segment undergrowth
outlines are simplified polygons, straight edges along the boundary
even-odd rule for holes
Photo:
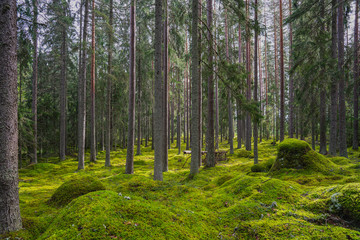
[[[274,174],[268,174],[277,158],[277,147],[270,141],[263,141],[259,146],[259,165],[253,166],[253,154],[242,149],[235,150],[234,155],[229,155],[227,161],[219,162],[215,168],[201,168],[200,173],[189,179],[189,161],[185,164],[188,155],[178,154],[175,141],[169,152],[169,171],[164,174],[164,182],[153,182],[153,152],[150,147],[142,147],[142,155],[135,157],[135,172],[132,176],[124,174],[126,154],[125,150],[111,152],[111,167],[104,168],[105,152],[98,152],[97,163],[89,163],[89,155],[86,155],[86,169],[77,173],[77,158],[69,158],[61,163],[57,158],[42,159],[43,162],[20,170],[20,204],[24,229],[7,235],[3,238],[16,239],[291,239],[360,239],[360,233],[357,227],[360,219],[359,187],[360,181],[359,153],[349,149],[350,159],[318,156],[314,151],[306,157],[314,156],[329,165],[327,171],[310,169],[281,168]],[[57,193],[61,193],[61,203],[55,205],[52,200]],[[81,191],[74,191],[85,188],[83,184],[97,187]],[[219,147],[225,151],[229,148],[224,142]]]

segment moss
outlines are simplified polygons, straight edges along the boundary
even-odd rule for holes
[[[262,162],[258,164],[256,164],[251,167],[251,171],[254,172],[269,172],[275,160],[276,159],[270,158],[269,160]]]
[[[333,157],[329,159],[334,163],[338,165],[347,165],[351,163],[352,162],[348,159],[344,157]]]
[[[330,210],[339,214],[345,218],[349,220],[353,221],[356,223],[360,223],[360,184],[358,183],[352,183],[345,185],[340,191],[333,194],[330,199]]]
[[[127,198],[111,191],[98,191],[80,197],[63,209],[40,239],[140,239],[186,239],[209,238],[210,234],[215,234],[210,227],[209,232],[207,226],[199,221],[202,217],[191,211],[179,213],[175,213],[170,209],[164,207],[158,204],[131,196]]]
[[[308,170],[316,172],[328,172],[332,169],[336,168],[333,163],[323,156],[317,153],[310,148],[309,144],[304,141],[299,140],[295,139],[287,139],[278,145],[278,155],[270,171],[272,172],[277,171],[284,168],[289,169],[297,169]]]
[[[248,151],[244,149],[239,149],[241,150],[237,150],[236,155],[239,158],[254,158],[254,156],[252,152],[250,151]]]
[[[98,180],[92,177],[88,176],[77,176],[68,181],[67,181],[59,187],[51,197],[49,201],[49,203],[55,206],[63,206],[67,204],[72,200],[87,193],[101,190],[105,190],[105,186]]]

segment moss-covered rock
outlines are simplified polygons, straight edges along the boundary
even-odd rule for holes
[[[360,223],[360,184],[358,183],[351,183],[346,185],[340,190],[340,191],[333,194],[330,199],[330,211],[334,212],[349,220],[353,221],[357,223]]]
[[[54,193],[49,201],[50,204],[56,206],[63,206],[67,204],[77,197],[87,194],[87,193],[101,190],[105,190],[105,186],[98,180],[92,177],[88,176],[77,176],[68,181],[67,181],[60,186]]]
[[[326,172],[335,167],[333,163],[328,159],[312,150],[307,142],[295,139],[287,139],[278,145],[278,155],[270,171],[271,172],[286,168],[308,170],[316,172]]]
[[[244,149],[241,149],[236,152],[236,156],[240,158],[254,158],[254,154],[250,151],[248,151]]]

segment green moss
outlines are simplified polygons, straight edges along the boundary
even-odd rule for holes
[[[269,160],[262,162],[258,164],[254,164],[251,168],[251,171],[254,172],[269,172],[275,160],[276,159],[270,158]]]
[[[348,219],[357,223],[360,223],[360,184],[358,183],[352,183],[345,185],[340,191],[333,194],[330,199],[330,210],[339,214]]]
[[[209,232],[206,224],[199,221],[202,217],[192,212],[185,212],[177,213],[173,212],[171,208],[166,208],[158,204],[151,202],[132,196],[127,199],[124,195],[120,196],[116,192],[108,191],[97,191],[80,197],[63,209],[40,239],[145,239],[187,239],[208,238],[213,233],[210,227]]]
[[[49,201],[49,203],[55,206],[63,206],[67,204],[72,200],[87,193],[102,190],[106,189],[105,188],[105,187],[101,182],[94,178],[89,176],[77,176],[68,181],[67,181],[59,187],[51,197]]]
[[[253,158],[254,156],[252,152],[250,151],[248,151],[244,149],[239,149],[241,150],[237,150],[236,155],[239,158]]]
[[[308,170],[316,172],[328,172],[332,169],[336,168],[333,163],[323,156],[317,153],[310,148],[309,144],[304,141],[299,140],[295,139],[287,139],[278,145],[278,155],[271,169],[271,172],[277,171],[281,169],[297,169]]]
[[[344,157],[333,157],[329,159],[334,163],[338,165],[347,165],[351,163],[352,162],[348,159]]]

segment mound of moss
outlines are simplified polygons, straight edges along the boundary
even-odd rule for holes
[[[251,169],[252,172],[269,172],[275,160],[272,158],[268,160],[252,166]]]
[[[236,156],[239,158],[254,158],[254,154],[250,151],[248,151],[244,149],[241,149],[236,152]]]
[[[328,159],[312,150],[307,142],[295,139],[287,139],[278,145],[278,155],[270,171],[277,171],[285,168],[288,169],[297,169],[308,170],[316,172],[326,172],[333,168],[334,164]]]
[[[330,199],[330,211],[335,212],[345,218],[356,223],[360,223],[360,184],[358,183],[351,183],[346,185],[338,192],[333,194]]]
[[[214,232],[208,230],[207,224],[201,222],[200,216],[193,212],[183,211],[176,214],[170,209],[151,201],[147,201],[138,197],[122,195],[112,191],[98,191],[82,196],[71,202],[68,206],[61,210],[60,214],[56,217],[45,233],[41,235],[40,239],[196,239],[198,236],[204,239],[211,239],[210,234],[214,235]]]
[[[55,192],[52,196],[49,201],[50,204],[56,206],[63,206],[67,204],[77,197],[87,194],[87,193],[101,190],[105,190],[105,186],[98,180],[92,177],[88,176],[77,176],[68,181],[67,181],[60,186]]]

